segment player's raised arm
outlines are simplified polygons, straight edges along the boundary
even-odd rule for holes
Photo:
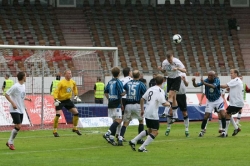
[[[194,78],[192,78],[192,82],[194,87],[199,87],[196,82],[196,79]]]

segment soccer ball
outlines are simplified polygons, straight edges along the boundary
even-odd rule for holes
[[[180,43],[182,40],[182,39],[181,35],[177,34],[176,33],[173,37],[173,42],[176,44]]]

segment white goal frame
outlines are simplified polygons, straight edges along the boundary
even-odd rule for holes
[[[81,51],[96,51],[100,50],[103,51],[113,51],[114,53],[113,57],[114,63],[113,61],[113,66],[118,66],[118,48],[116,47],[83,47],[65,46],[37,46],[19,45],[0,45],[0,50],[3,49],[19,49],[38,50],[42,51],[49,50],[62,50]],[[42,75],[42,84],[41,103],[43,103],[44,103],[44,66],[45,58],[41,58],[42,60],[42,70],[43,68]],[[41,109],[41,128],[45,127],[44,126],[43,118],[44,116],[43,109],[44,111],[44,105],[42,104]]]

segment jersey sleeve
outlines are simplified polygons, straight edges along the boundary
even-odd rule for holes
[[[165,70],[166,70],[167,61],[165,59],[162,63],[162,69]]]
[[[185,67],[183,63],[178,59],[177,58],[178,62],[177,67],[180,67],[178,68],[184,69]]]
[[[120,94],[123,93],[124,89],[123,91],[123,83],[121,81],[117,81],[117,89]]]
[[[141,94],[145,94],[147,90],[145,84],[141,83]]]
[[[6,91],[6,94],[10,96],[10,95],[15,93],[16,89],[16,86],[12,86],[11,88]]]
[[[204,85],[203,84],[203,83],[200,82],[200,83],[195,84],[199,87]]]
[[[162,104],[166,102],[165,95],[164,91],[161,91],[160,95],[158,97],[158,101]]]
[[[213,85],[217,87],[220,87],[220,83],[219,79],[215,79]]]
[[[75,96],[79,95],[78,94],[78,91],[77,86],[75,81],[73,81],[73,91]]]
[[[233,87],[239,84],[239,78],[234,79],[230,80],[227,84],[229,87]]]

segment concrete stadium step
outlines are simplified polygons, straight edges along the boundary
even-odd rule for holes
[[[242,55],[244,53],[248,53],[248,57],[250,52],[250,47],[249,49],[242,48],[244,49],[241,49]]]

